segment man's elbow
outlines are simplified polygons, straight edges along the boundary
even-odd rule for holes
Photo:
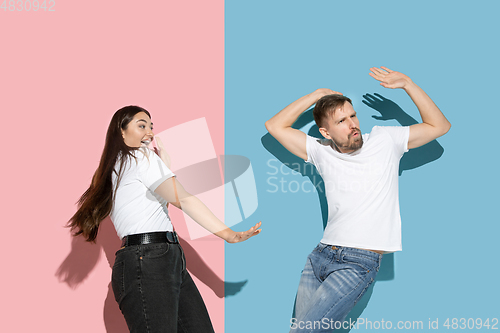
[[[265,122],[265,126],[268,132],[271,133],[272,129],[272,122],[269,120]]]
[[[442,131],[440,136],[445,135],[451,128],[451,124],[448,120],[442,127]]]
[[[268,132],[271,136],[275,137],[277,129],[276,125],[274,124],[269,120],[265,123],[265,126]]]
[[[451,127],[451,123],[450,122],[446,120],[446,122],[444,122],[438,125],[435,125],[429,128],[433,132],[430,132],[428,133],[436,139],[444,135],[449,131]]]

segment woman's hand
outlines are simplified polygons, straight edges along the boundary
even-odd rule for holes
[[[170,170],[171,164],[171,162],[170,157],[167,152],[160,138],[156,136],[154,138],[156,142],[156,146],[158,146],[154,148],[155,153],[157,154]]]
[[[227,242],[230,243],[235,243],[242,242],[260,233],[262,229],[258,229],[261,225],[261,221],[254,226],[248,230],[243,232],[236,232],[232,230],[229,228],[226,229],[221,231],[220,234],[216,232],[216,236],[217,234]]]

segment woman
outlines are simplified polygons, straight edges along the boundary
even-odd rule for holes
[[[79,209],[68,223],[74,236],[83,235],[87,241],[95,242],[100,222],[109,215],[122,242],[122,248],[117,252],[112,274],[112,285],[114,294],[131,332],[213,332],[209,316],[198,290],[186,269],[185,258],[168,215],[167,203],[171,203],[185,212],[194,220],[209,231],[230,243],[240,242],[260,233],[260,222],[245,232],[234,232],[215,217],[211,211],[195,197],[186,192],[165,163],[169,164],[168,156],[160,145],[159,157],[147,147],[153,139],[153,128],[149,112],[137,106],[127,106],[117,111],[110,122],[100,163],[92,179],[91,185],[79,200]]]

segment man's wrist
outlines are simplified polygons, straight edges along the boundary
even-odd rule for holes
[[[407,93],[412,90],[413,90],[418,87],[417,86],[410,78],[408,78],[407,82],[403,88]]]
[[[327,94],[324,89],[322,89],[320,88],[311,93],[312,97],[314,98],[315,102],[324,96],[328,95]]]

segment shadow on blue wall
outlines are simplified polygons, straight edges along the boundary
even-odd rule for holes
[[[286,166],[293,170],[309,178],[315,189],[319,200],[322,217],[323,229],[326,227],[328,215],[328,208],[325,193],[324,183],[321,177],[317,172],[315,168],[307,167],[305,161],[289,152],[273,137],[268,133],[261,138],[262,145],[273,155]],[[375,115],[371,117],[380,121],[395,120],[402,126],[408,126],[419,123],[404,111],[401,107],[391,100],[386,98],[377,93],[373,94],[364,94],[362,102],[371,108],[379,112],[381,116]],[[399,175],[401,176],[404,171],[411,170],[438,159],[444,153],[444,149],[435,139],[427,144],[418,148],[411,150],[404,154],[400,161]],[[366,307],[371,297],[375,285],[377,281],[388,281],[394,279],[394,253],[384,255],[379,272],[375,281],[366,292],[345,320],[353,322],[357,320]],[[302,128],[314,121],[311,108],[304,112],[297,120],[292,127],[296,129]],[[307,134],[314,137],[322,138],[318,128],[315,124],[310,129]],[[293,310],[292,317],[295,318],[295,310]],[[347,332],[350,330],[339,330]]]

